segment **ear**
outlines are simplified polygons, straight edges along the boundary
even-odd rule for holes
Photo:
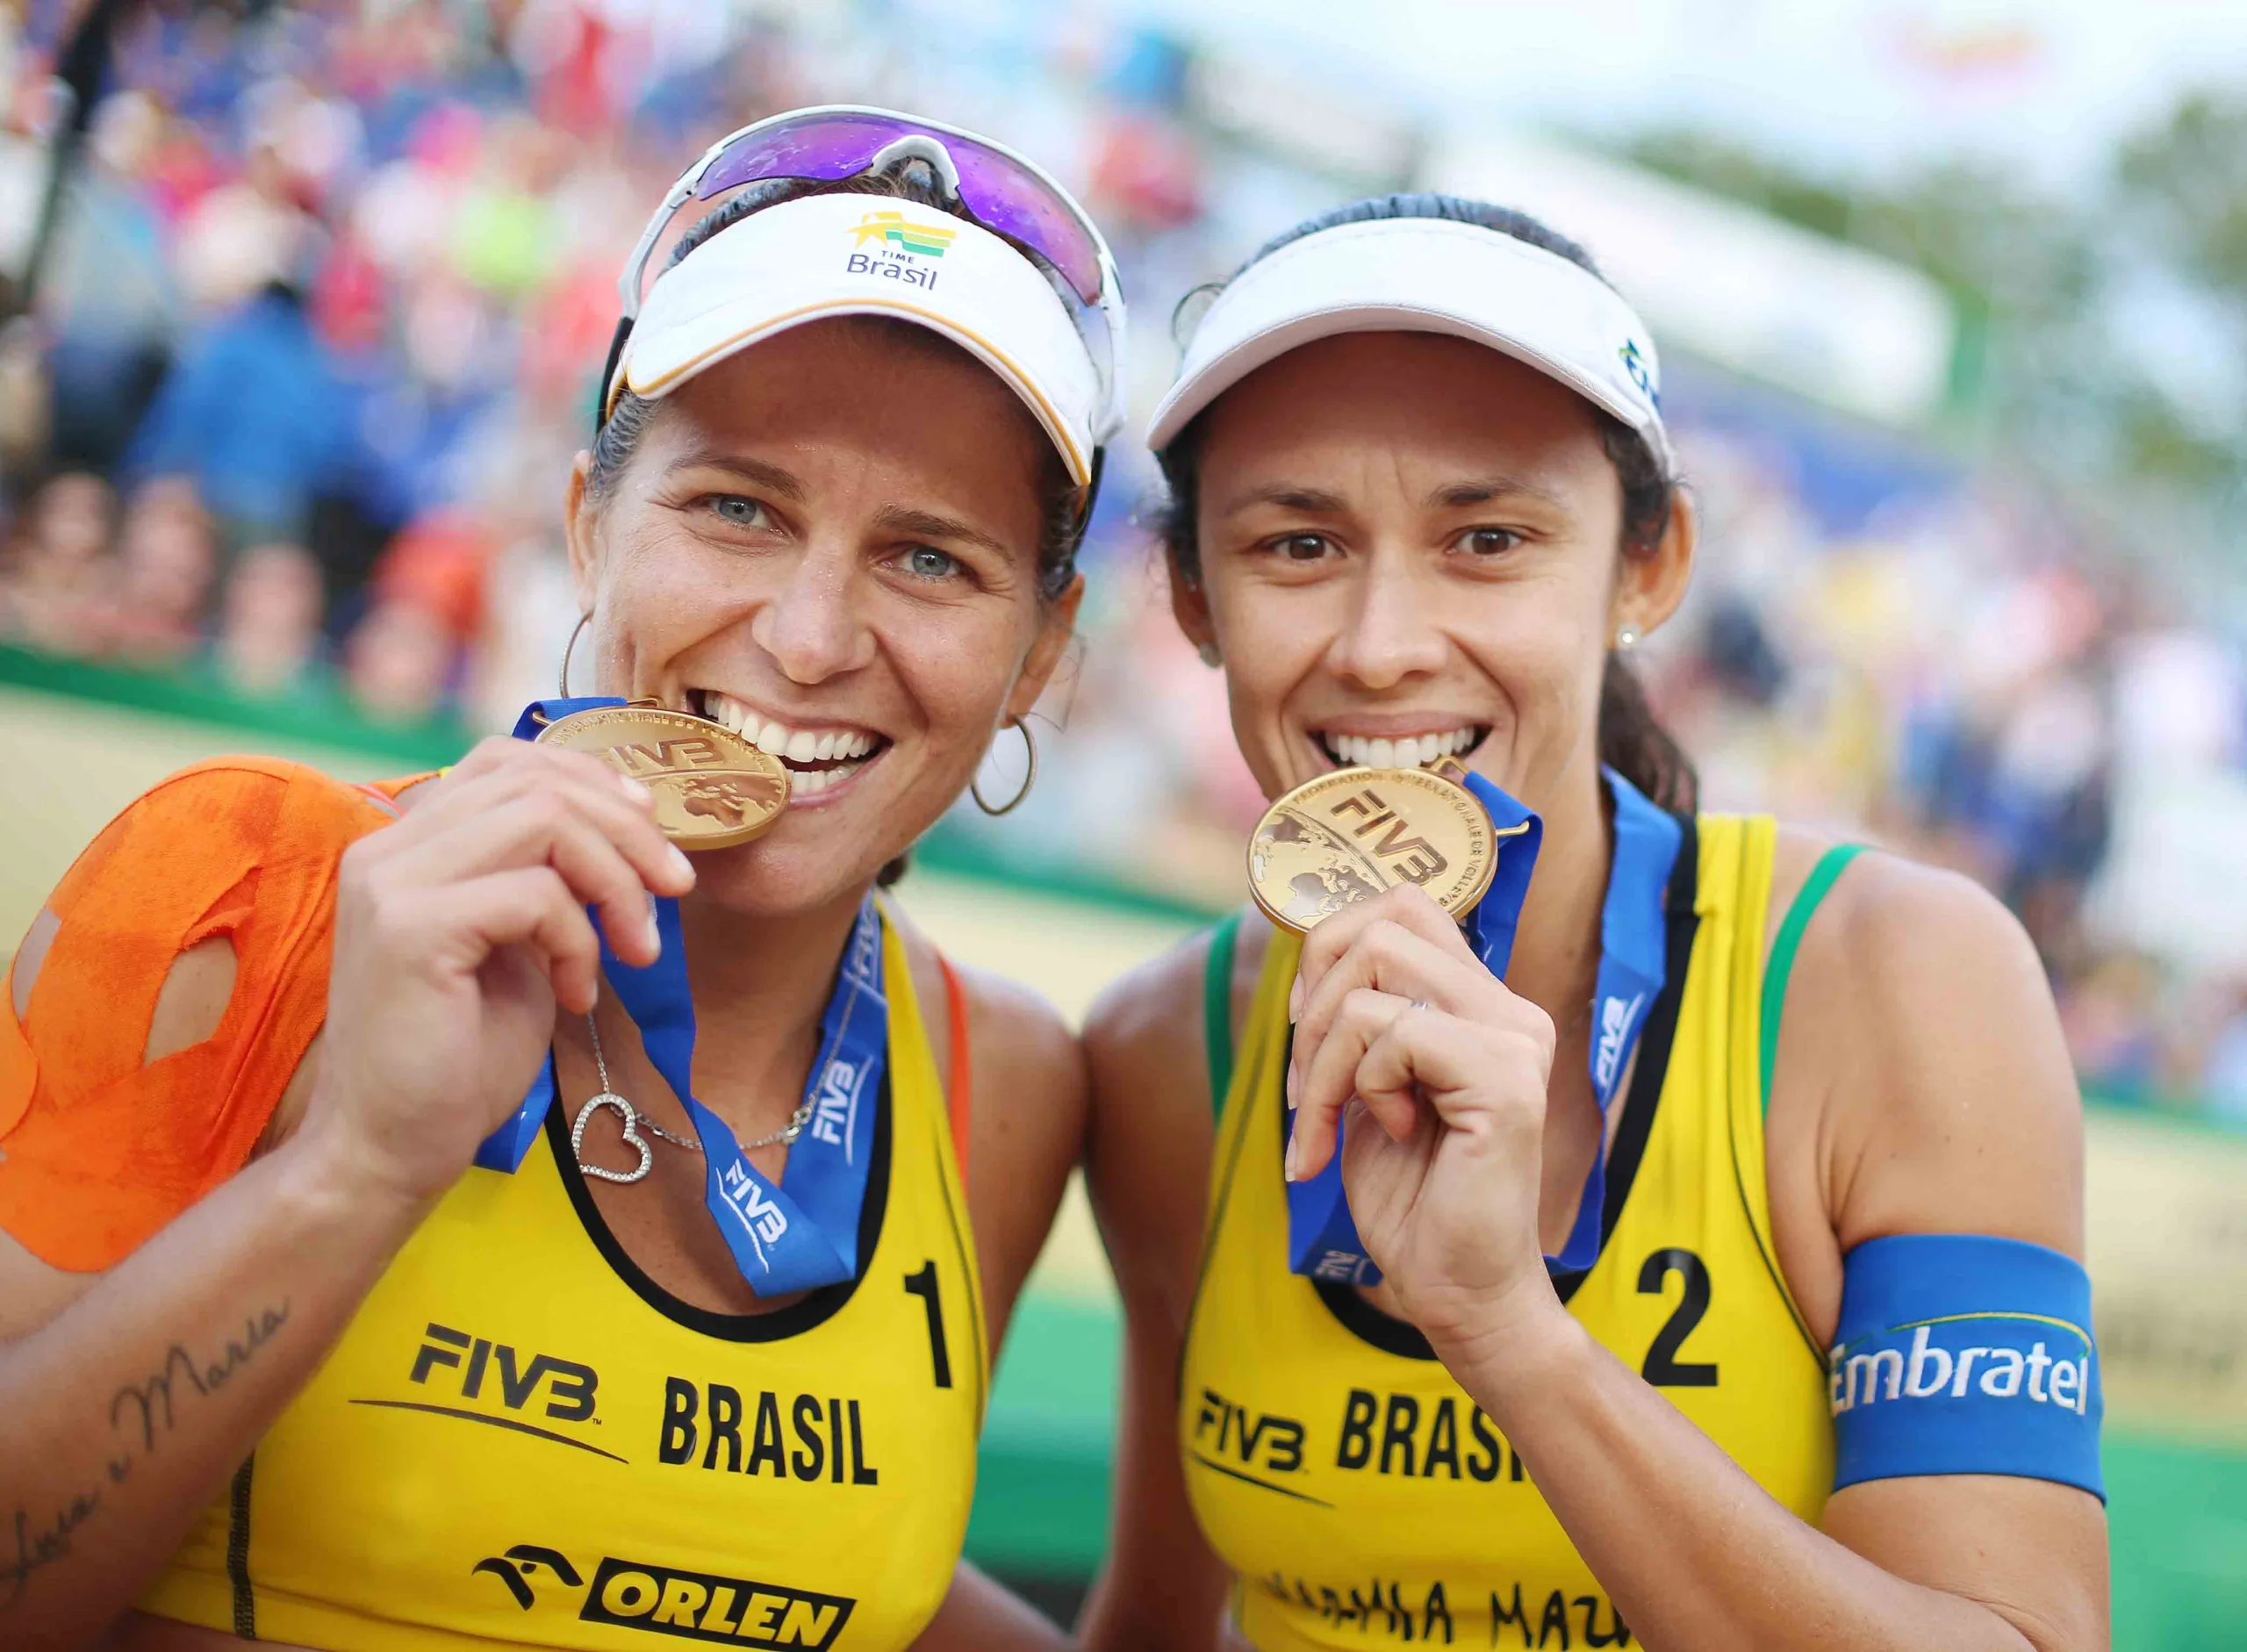
[[[1187,577],[1174,560],[1166,557],[1165,564],[1174,618],[1188,642],[1207,658],[1216,647],[1216,633],[1204,585]]]
[[[1698,547],[1698,514],[1690,495],[1681,487],[1673,490],[1669,515],[1662,535],[1649,554],[1623,556],[1610,615],[1610,635],[1626,624],[1646,636],[1668,621],[1680,605],[1688,588]]]
[[[588,485],[592,459],[590,450],[580,450],[575,456],[565,487],[564,525],[573,589],[581,614],[592,612],[597,594],[599,555],[596,542],[598,510],[589,500]]]
[[[1045,605],[1039,634],[1032,644],[1004,707],[1008,719],[1015,721],[1026,716],[1052,677],[1074,632],[1074,623],[1085,590],[1085,577],[1079,571],[1062,593]]]

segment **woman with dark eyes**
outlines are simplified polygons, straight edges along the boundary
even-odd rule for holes
[[[1644,1646],[1668,1652],[1791,1648],[2088,1652],[2107,1643],[2105,1532],[2097,1454],[2099,1386],[2081,1255],[2081,1128],[2072,1077],[2039,961],[2014,919],[1965,880],[1766,819],[1697,813],[1692,767],[1652,717],[1626,662],[1685,593],[1696,539],[1661,413],[1652,339],[1576,246],[1520,214],[1448,197],[1395,197],[1336,211],[1269,243],[1202,318],[1149,436],[1172,490],[1167,540],[1178,621],[1224,678],[1241,752],[1269,797],[1332,772],[1465,765],[1467,786],[1503,827],[1499,884],[1465,929],[1408,879],[1296,934],[1240,916],[1112,989],[1089,1023],[1089,1181],[1130,1319],[1112,1561],[1082,1627],[1092,1647]]]
[[[1076,1045],[1033,994],[953,968],[874,894],[884,872],[969,785],[994,736],[1013,740],[1066,643],[1082,587],[1073,558],[1118,409],[1119,304],[1106,247],[1072,199],[1030,162],[971,134],[881,111],[824,109],[775,118],[715,144],[670,193],[634,255],[594,442],[568,480],[564,522],[581,609],[577,690],[717,722],[786,765],[793,801],[765,837],[687,858],[658,831],[649,791],[589,754],[494,738],[445,774],[358,788],[276,761],[224,759],[172,778],[126,810],[75,865],[14,957],[0,1063],[0,1642],[183,1652],[239,1639],[345,1651],[664,1646],[652,1634],[753,1646],[979,1648],[1052,1643],[1056,1632],[959,1561],[991,1360],[1079,1149],[1083,1088]]]

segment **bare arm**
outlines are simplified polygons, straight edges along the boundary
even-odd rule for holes
[[[1033,990],[987,972],[961,968],[959,973],[968,1001],[972,1058],[970,1140],[966,1177],[984,1291],[992,1361],[995,1365],[1016,1303],[1047,1236],[1085,1138],[1088,1088],[1082,1049],[1052,1006]]]
[[[513,743],[486,743],[402,823],[364,838],[344,854],[321,1072],[299,1133],[170,1222],[135,1253],[96,1280],[57,1274],[11,1242],[0,1253],[0,1281],[28,1286],[1,1332],[0,1490],[6,1569],[0,1584],[0,1637],[11,1646],[69,1648],[90,1645],[128,1604],[312,1367],[424,1211],[465,1168],[479,1140],[520,1100],[549,1035],[556,1002],[586,1007],[597,977],[599,950],[580,901],[596,901],[628,957],[650,954],[638,931],[650,887],[675,893],[692,880],[654,830],[648,807],[592,760]],[[190,991],[172,1009],[190,1021],[197,1013]]]
[[[1084,1068],[1080,1047],[1051,1005],[1031,990],[994,974],[962,967],[958,971],[967,1001],[972,1069],[966,1181],[994,1367],[1020,1290],[1045,1241],[1082,1141],[1086,1103]],[[914,1643],[920,1652],[1019,1652],[1067,1647],[1069,1637],[1049,1620],[966,1561],[960,1562],[940,1611]],[[931,954],[915,975],[944,1068],[950,1054],[942,1025],[943,984]]]
[[[2027,1480],[1972,1476],[1873,1482],[1837,1494],[1820,1532],[1783,1509],[1660,1395],[1585,1334],[1554,1296],[1536,1253],[1537,1166],[1553,1032],[1545,1016],[1475,969],[1432,904],[1388,899],[1320,927],[1306,951],[1303,1107],[1318,1112],[1301,1173],[1314,1173],[1352,1086],[1388,1133],[1353,1131],[1344,1165],[1362,1234],[1454,1376],[1526,1452],[1540,1490],[1637,1635],[1659,1648],[1943,1647],[1966,1652],[2085,1652],[2105,1644],[2104,1524],[2096,1499],[2067,1487]],[[1984,1231],[2079,1252],[2079,1146],[2071,1080],[2040,970],[2018,927],[1994,902],[1960,881],[1886,861],[1820,921],[1840,930],[1826,1003],[1802,1030],[1813,1071],[1790,1075],[1816,1110],[1807,1164],[1824,1191],[1838,1311],[1838,1255],[1882,1232]]]
[[[10,1526],[0,1537],[0,1618],[12,1646],[78,1647],[128,1603],[311,1372],[420,1217],[421,1203],[363,1189],[334,1145],[305,1138],[259,1160],[178,1218],[47,1323],[0,1349],[0,1500]],[[14,1246],[0,1278],[40,1267]]]
[[[1073,1645],[1069,1636],[1043,1614],[965,1560],[959,1562],[944,1600],[936,1616],[914,1643],[915,1652],[1048,1652]]]
[[[1109,1556],[1080,1621],[1080,1638],[1100,1652],[1150,1647],[1206,1649],[1220,1644],[1230,1574],[1202,1538],[1188,1502],[1177,1441],[1178,1378],[1199,1267],[1208,1178],[1216,1138],[1199,1006],[1209,944],[1199,939],[1125,977],[1097,1003],[1086,1031],[1094,1100],[1087,1163],[1089,1190],[1121,1294],[1126,1327]]]

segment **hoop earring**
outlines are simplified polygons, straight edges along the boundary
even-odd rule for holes
[[[1007,815],[1020,806],[1029,794],[1036,779],[1037,761],[1034,740],[1025,721],[1016,717],[1012,724],[1023,736],[1029,767],[1023,781],[1016,796],[1001,807],[993,808],[982,796],[976,780],[971,779],[970,793],[976,805],[987,815],[994,818]]]
[[[589,613],[581,614],[566,643],[561,665],[558,687],[558,697],[564,699],[571,698],[569,684],[570,664],[575,643],[592,617]]]

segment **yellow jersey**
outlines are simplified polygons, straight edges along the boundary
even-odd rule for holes
[[[1188,1488],[1202,1531],[1238,1577],[1234,1611],[1244,1634],[1262,1651],[1423,1642],[1478,1647],[1627,1646],[1628,1629],[1536,1487],[1536,1441],[1508,1440],[1450,1376],[1416,1329],[1371,1307],[1352,1289],[1291,1274],[1281,1161],[1289,995],[1301,942],[1282,933],[1268,947],[1217,1136],[1202,1268],[1183,1360],[1179,1430]],[[1609,1159],[1602,1250],[1587,1272],[1554,1280],[1569,1311],[1604,1347],[1655,1386],[1784,1505],[1814,1522],[1831,1487],[1833,1453],[1823,1355],[1802,1325],[1775,1263],[1765,1181],[1759,1045],[1762,944],[1776,832],[1770,820],[1705,816],[1688,825],[1668,895],[1668,983],[1648,1020]]]
[[[980,1276],[944,1103],[899,936],[884,923],[890,1060],[860,1227],[860,1275],[763,1316],[717,1314],[678,1301],[641,1272],[615,1242],[583,1186],[558,1107],[515,1175],[470,1168],[391,1264],[322,1367],[262,1440],[140,1603],[150,1613],[257,1638],[343,1652],[478,1652],[522,1646],[652,1652],[688,1641],[744,1648],[901,1648],[914,1640],[945,1597],[965,1537],[988,1376]]]

